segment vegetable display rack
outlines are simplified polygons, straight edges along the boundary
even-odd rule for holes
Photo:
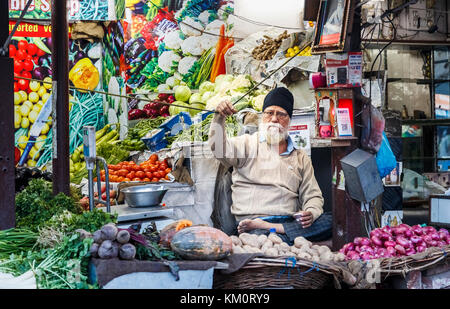
[[[342,277],[353,277],[345,269],[337,265],[318,263],[302,259],[288,258],[254,258],[242,268],[237,271],[230,274],[225,274],[218,272],[214,274],[214,289],[250,289],[273,288],[315,289],[332,288],[340,288],[340,282]]]

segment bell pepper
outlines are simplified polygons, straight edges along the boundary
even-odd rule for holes
[[[99,82],[99,73],[97,69],[89,58],[82,58],[73,66],[69,73],[69,78],[76,88],[81,88],[90,90],[94,90],[97,86]],[[85,92],[87,91],[79,90],[81,92]]]

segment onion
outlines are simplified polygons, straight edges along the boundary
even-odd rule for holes
[[[447,237],[449,235],[441,231],[438,232],[438,233],[440,240],[446,241],[445,240]]]
[[[421,246],[417,246],[416,249],[417,252],[422,252],[426,250],[427,249],[426,245],[419,245]]]
[[[423,227],[423,229],[422,229],[425,234],[431,234],[437,232],[435,228],[430,226],[425,226],[427,227]]]
[[[355,252],[360,253],[361,252],[360,247],[361,246],[355,246],[354,251],[357,251]]]
[[[365,252],[372,254],[374,253],[374,251],[371,247],[367,245],[364,245],[360,247],[360,252],[363,253],[367,253]]]
[[[408,256],[412,255],[416,253],[416,250],[411,248],[410,248],[406,250],[406,255]]]
[[[408,229],[406,227],[402,226],[397,226],[399,227],[394,227],[393,230],[393,234],[396,235],[401,235],[405,233]]]
[[[407,229],[409,230],[406,230],[404,234],[406,236],[404,237],[411,238],[414,234],[414,233],[411,229]]]
[[[426,243],[431,247],[437,247],[438,245],[438,241],[434,240],[433,239],[430,243]]]
[[[386,248],[391,247],[395,247],[396,243],[397,242],[391,241],[385,241],[384,243],[384,247]]]
[[[358,253],[354,251],[349,251],[346,256],[347,256],[348,259],[352,260],[356,260],[360,258],[360,257]]]
[[[397,251],[395,252],[397,252],[402,255],[405,255],[406,251],[404,247],[398,244],[393,248]]]
[[[405,238],[401,236],[398,236],[396,239],[397,244],[401,245],[402,247],[406,248],[410,246],[409,241]]]
[[[386,248],[386,252],[387,251],[389,255],[394,256],[396,252],[395,248],[391,246],[390,246]]]
[[[413,232],[417,235],[419,236],[424,234],[421,226],[419,225],[414,225],[412,228]]]
[[[378,237],[382,240],[390,240],[388,239],[392,238],[390,234],[385,232],[382,232],[380,236]]]
[[[422,238],[424,241],[425,242],[428,244],[433,240],[431,236],[429,235],[424,235]]]
[[[382,229],[377,229],[379,228],[372,230],[370,233],[370,237],[372,238],[374,236],[379,238],[384,233],[380,230]]]
[[[364,237],[361,239],[361,245],[364,245],[369,246],[371,244],[369,239]]]
[[[418,236],[413,236],[409,239],[415,244],[417,244],[422,242],[422,238]]]
[[[448,235],[450,235],[450,232],[447,230],[443,228],[442,228],[437,232],[442,233]]]
[[[447,236],[446,241],[447,244],[450,245],[450,236]]]
[[[384,232],[390,234],[392,233],[392,228],[389,226],[387,225],[383,227],[382,230]]]
[[[389,254],[388,250],[384,248],[378,248],[377,253],[379,256],[380,257],[387,257]]]
[[[440,240],[439,234],[437,233],[432,233],[428,235],[432,236],[431,237],[433,241],[434,240],[436,241]]]
[[[369,260],[373,258],[372,256],[373,255],[368,252],[364,252],[361,256],[362,259],[365,260]]]
[[[446,242],[441,240],[442,241],[438,241],[438,245],[439,247],[443,247],[447,245],[447,243]]]
[[[372,243],[377,246],[380,247],[384,244],[383,243],[378,236],[373,235],[371,238]]]

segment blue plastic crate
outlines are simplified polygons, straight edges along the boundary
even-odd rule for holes
[[[180,122],[180,115],[175,115],[170,117],[167,120],[161,124],[159,128],[162,128],[166,130],[164,131],[170,132],[174,125],[175,125]]]
[[[189,125],[188,126],[192,125],[192,120],[190,114],[187,112],[180,112],[179,116],[183,118],[184,125],[185,124]]]
[[[163,139],[161,142],[155,145],[152,145],[148,146],[148,147],[151,152],[155,152],[165,148],[167,147],[168,143],[166,139]]]

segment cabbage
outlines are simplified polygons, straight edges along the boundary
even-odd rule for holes
[[[203,102],[201,101],[202,99],[202,95],[199,93],[195,93],[193,94],[192,94],[189,100],[190,105],[191,104],[195,102]]]
[[[215,86],[212,82],[208,81],[206,81],[201,84],[200,83],[199,89],[199,93],[202,94],[203,94],[208,91],[214,91],[215,87]]]
[[[179,85],[181,86],[176,87],[175,92],[175,98],[177,101],[181,101],[186,102],[188,101],[191,95],[191,91],[189,87],[183,85]]]
[[[189,106],[189,104],[185,102],[180,101],[176,101],[172,103],[169,108],[169,114],[172,116],[177,115],[181,112],[189,112],[189,108],[179,107],[180,106]],[[179,105],[179,106],[173,106],[175,105]]]
[[[222,74],[218,76],[217,76],[215,80],[215,84],[216,90],[218,86],[220,86],[223,82],[227,82],[231,83],[234,79],[234,76],[229,74]]]
[[[214,96],[214,92],[210,91],[206,91],[208,92],[203,93],[201,100],[201,102],[207,103],[206,102],[213,96]]]

